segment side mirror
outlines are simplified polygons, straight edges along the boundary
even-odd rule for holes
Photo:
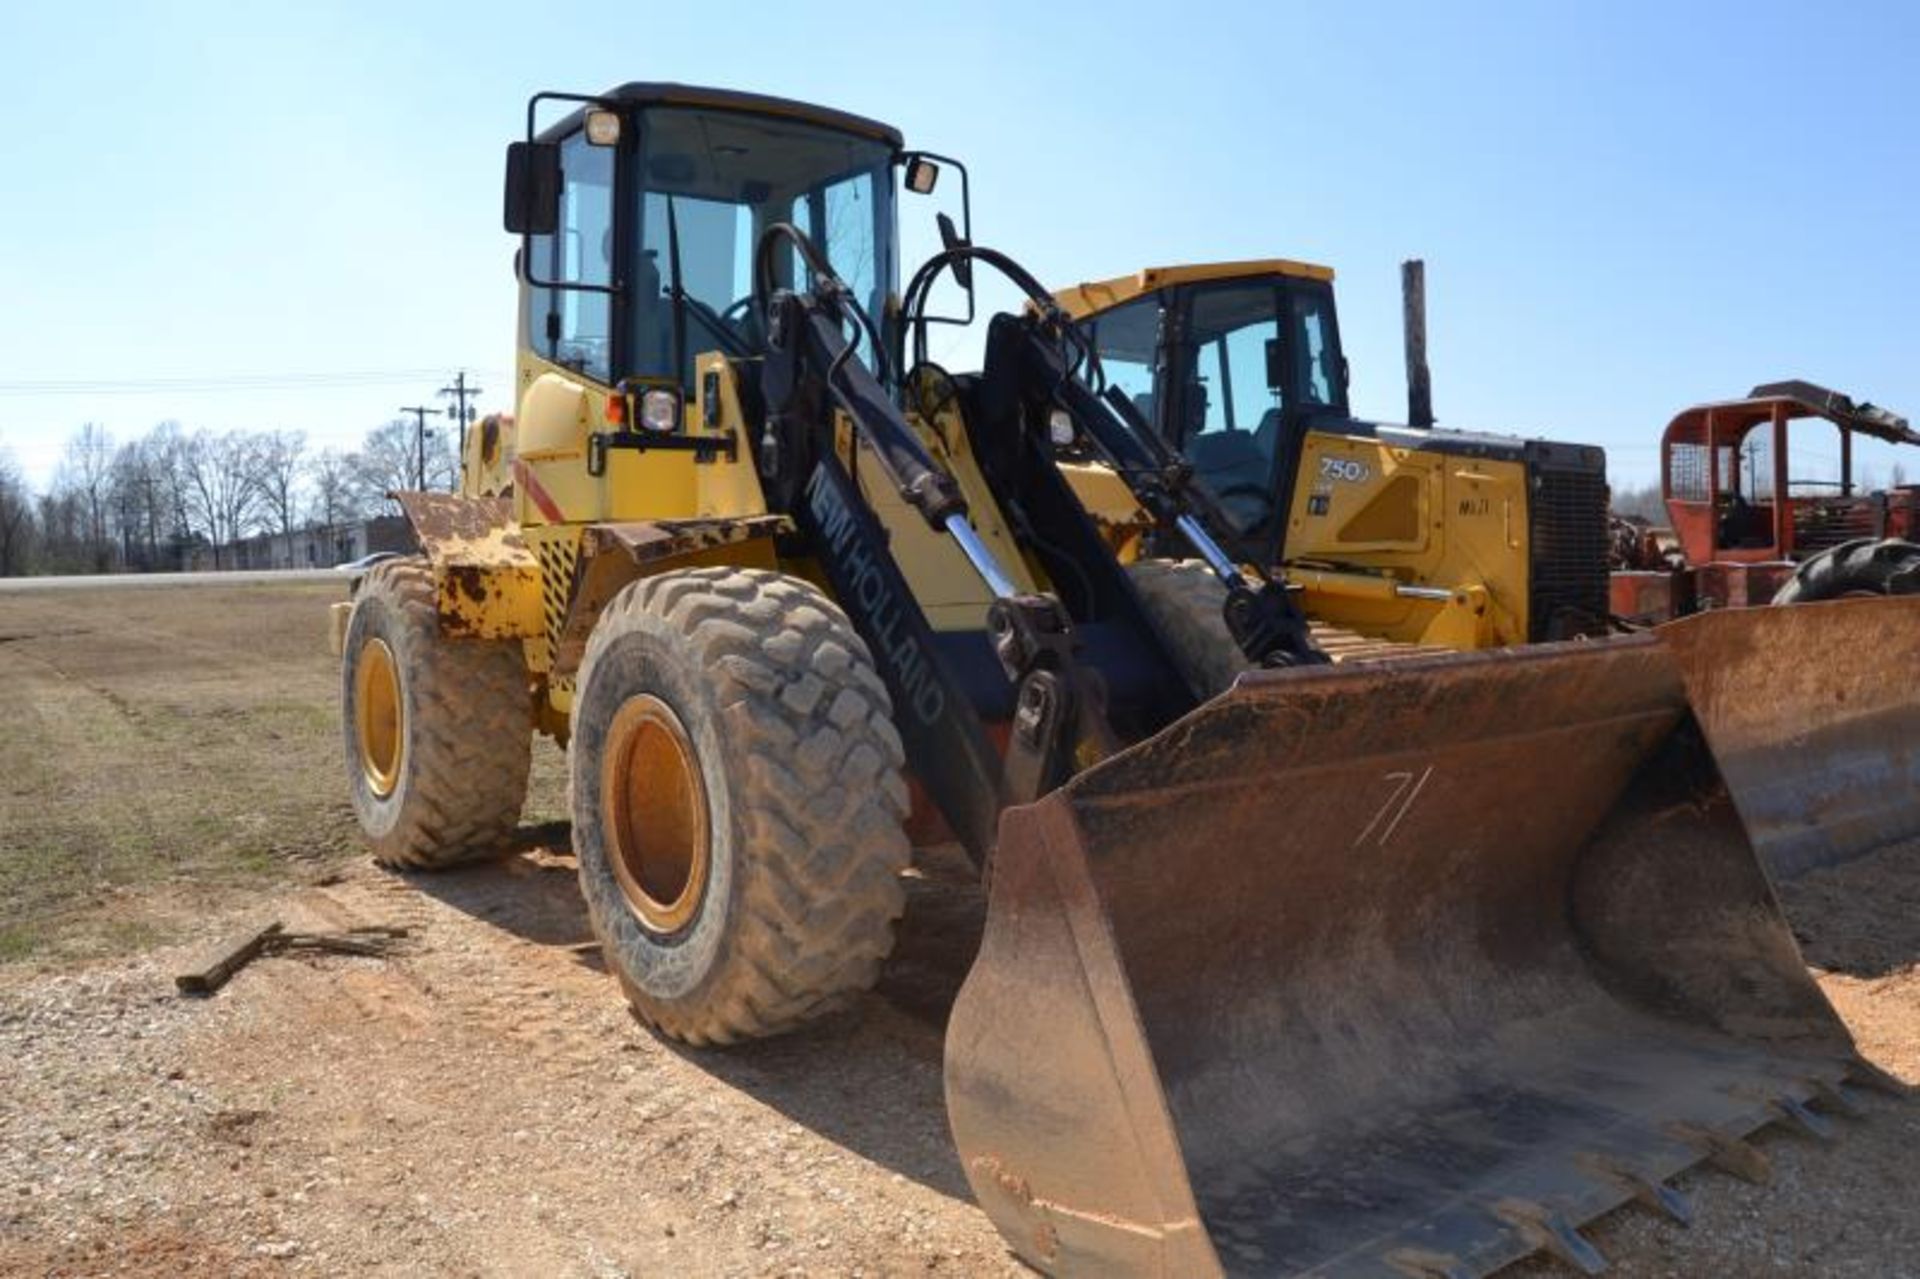
[[[936,188],[940,171],[938,164],[923,156],[915,156],[907,162],[905,173],[905,185],[909,191],[922,195],[931,194]]]
[[[950,251],[956,248],[967,247],[969,242],[959,233],[951,217],[944,211],[935,215],[943,249]],[[960,258],[952,262],[951,267],[958,283],[965,289],[972,291],[973,281],[970,259]]]
[[[550,235],[558,228],[561,185],[560,149],[557,143],[523,142],[509,143],[507,155],[504,208],[505,229],[511,233],[525,235]]]

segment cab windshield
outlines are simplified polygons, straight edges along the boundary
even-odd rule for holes
[[[1345,388],[1329,290],[1292,280],[1273,277],[1193,285],[1138,299],[1085,321],[1108,380],[1129,394],[1148,421],[1193,464],[1195,473],[1244,533],[1268,524],[1274,516],[1276,461],[1292,408],[1302,413],[1346,410]]]
[[[747,357],[758,347],[751,297],[755,246],[768,225],[787,220],[809,235],[877,321],[897,283],[891,148],[887,143],[781,117],[707,108],[653,107],[636,113],[618,146],[596,146],[580,126],[558,139],[562,183],[556,232],[530,237],[527,333],[533,349],[552,362],[608,384],[620,377],[676,378],[691,394],[695,356],[716,350]],[[810,284],[790,244],[773,264],[777,284]],[[672,284],[676,256],[685,304],[677,309]]]
[[[754,249],[768,225],[792,222],[819,246],[833,268],[878,321],[896,281],[891,151],[887,144],[791,120],[728,111],[659,107],[643,112],[639,141],[637,247],[630,299],[631,369],[638,375],[672,376],[674,339],[672,280],[676,241],[679,272],[687,303],[685,354],[720,349],[743,355],[751,346]],[[774,265],[778,284],[808,284],[796,251],[786,245]],[[679,371],[683,384],[692,385],[691,365]]]

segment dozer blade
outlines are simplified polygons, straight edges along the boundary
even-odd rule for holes
[[[1849,1035],[1807,973],[1757,859],[1688,714],[1680,673],[1658,639],[1641,636],[1590,644],[1411,660],[1389,666],[1255,673],[1166,730],[1003,819],[981,952],[951,1015],[946,1050],[949,1117],[972,1189],[1019,1256],[1049,1273],[1482,1275],[1543,1248],[1584,1271],[1604,1265],[1579,1225],[1631,1199],[1682,1217],[1687,1206],[1666,1180],[1702,1159],[1758,1177],[1766,1161],[1743,1137],[1770,1122],[1823,1121],[1807,1103],[1837,1095],[1854,1059]]]
[[[1790,878],[1920,833],[1920,597],[1903,596],[1709,612],[1661,626],[1656,633],[1671,647],[1686,682],[1689,699],[1761,858],[1775,878]]]

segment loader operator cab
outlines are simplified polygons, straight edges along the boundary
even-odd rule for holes
[[[1162,437],[1183,453],[1206,490],[1218,501],[1243,543],[1276,543],[1302,436],[1313,419],[1347,414],[1347,370],[1338,335],[1330,271],[1304,264],[1277,261],[1149,269],[1135,276],[1064,290],[1058,296],[1068,313],[1082,317],[1108,382],[1122,388]]]
[[[526,348],[552,363],[608,386],[629,380],[692,400],[696,354],[716,350],[740,359],[756,351],[753,267],[755,247],[769,226],[790,223],[813,241],[869,314],[882,317],[898,287],[895,201],[897,164],[930,190],[937,168],[902,150],[902,137],[887,125],[831,110],[768,97],[663,84],[630,84],[596,97],[541,93],[529,105],[529,140],[513,148],[520,181],[509,180],[508,229],[522,231]],[[806,287],[806,268],[791,248],[773,263],[779,287]],[[534,132],[535,110],[550,100],[582,107],[555,126]],[[537,214],[542,206],[558,208],[550,226]],[[558,187],[557,206],[541,189]]]

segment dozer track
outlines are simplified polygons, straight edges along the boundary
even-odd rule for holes
[[[1634,1199],[1685,1217],[1669,1178],[1702,1160],[1755,1173],[1765,1161],[1743,1138],[1774,1121],[1821,1129],[1860,1065],[1848,1033],[1807,972],[1746,829],[1692,715],[1677,649],[1658,635],[1243,676],[1230,692],[1002,820],[985,941],[948,1027],[947,1086],[952,1125],[974,1192],[1022,1258],[1051,1273],[1483,1275],[1543,1248],[1586,1272],[1604,1264],[1579,1225]]]
[[[1320,621],[1311,621],[1309,631],[1315,645],[1335,663],[1381,663],[1442,654],[1451,651],[1439,646],[1392,640],[1364,634]]]

